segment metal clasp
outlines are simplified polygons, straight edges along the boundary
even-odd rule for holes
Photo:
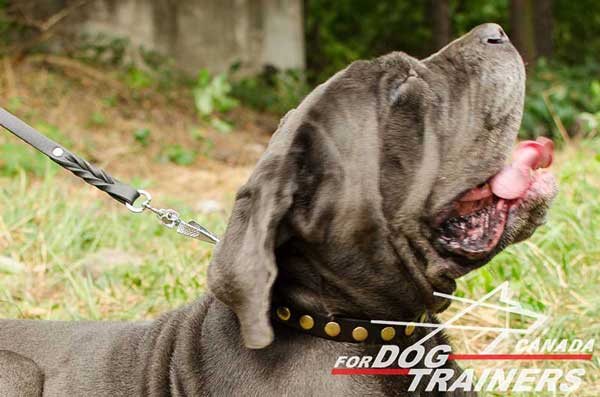
[[[140,207],[136,207],[126,202],[126,207],[131,211],[135,213],[140,213],[147,209],[156,214],[161,224],[166,227],[171,229],[175,229],[179,234],[211,243],[215,244],[220,240],[205,228],[193,220],[188,222],[181,220],[179,213],[172,209],[155,208],[150,205],[152,198],[151,194],[149,192],[142,190],[138,190],[138,193],[145,198]]]
[[[140,213],[144,211],[149,205],[152,200],[152,197],[150,193],[144,190],[138,190],[138,193],[145,198],[140,207],[136,207],[132,204],[126,203],[126,208],[135,213]]]

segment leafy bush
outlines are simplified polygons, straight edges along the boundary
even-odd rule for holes
[[[557,62],[549,63],[542,59],[528,70],[526,99],[520,136],[524,139],[534,138],[541,135],[550,137],[557,141],[562,140],[563,135],[572,136],[580,134],[591,136],[597,133],[600,128],[600,63],[588,62],[581,65],[573,66]],[[258,110],[282,114],[295,107],[310,90],[309,86],[303,79],[299,72],[284,72],[270,71],[254,77],[245,78],[233,83],[231,94],[244,104]]]
[[[581,0],[577,1],[567,0],[554,0],[555,25],[553,38],[554,38],[555,57],[564,62],[574,65],[585,63],[598,59],[598,53],[600,50],[600,2],[593,0]]]
[[[577,66],[569,66],[562,64],[549,64],[541,59],[528,75],[527,92],[521,134],[522,138],[530,138],[542,135],[549,136],[555,139],[560,139],[563,134],[568,135],[584,134],[589,135],[597,133],[600,119],[600,64],[592,62]]]
[[[138,67],[132,65],[128,67],[124,77],[124,80],[128,87],[135,89],[144,89],[152,87],[155,83],[155,79],[146,71]]]
[[[98,64],[119,68],[119,76],[130,89],[137,90],[152,89],[164,91],[189,83],[190,78],[177,68],[173,59],[141,46],[134,46],[128,38],[110,35],[104,33],[92,34],[82,34],[67,52],[74,58],[87,63]]]
[[[80,44],[75,49],[73,55],[76,58],[85,61],[95,63],[108,64],[114,66],[122,66],[125,61],[125,56],[128,49],[131,45],[130,41],[126,38],[113,36],[101,33],[93,35],[87,34],[82,34],[79,39]]]
[[[213,77],[206,69],[202,69],[199,73],[193,88],[194,101],[196,109],[201,116],[210,116],[215,112],[226,112],[238,105],[238,101],[230,95],[232,88],[226,73],[221,73]]]
[[[485,22],[491,22],[498,23],[508,30],[509,26],[509,1],[505,0],[489,0],[482,2],[479,0],[463,0],[461,1],[452,1],[450,16],[454,35],[459,36],[465,34],[475,26]]]
[[[202,120],[206,121],[218,131],[222,133],[228,133],[233,129],[233,125],[227,121],[218,116],[217,113],[226,113],[239,105],[238,100],[231,95],[232,91],[232,86],[229,80],[229,75],[224,72],[212,77],[207,69],[202,69],[199,73],[197,78],[192,88],[195,107]]]
[[[286,71],[279,71],[268,68],[261,74],[254,77],[245,78],[233,83],[232,95],[246,105],[261,111],[267,111],[278,114],[283,114],[289,110],[297,106],[304,96],[309,92],[309,88],[305,81],[303,74],[299,71],[290,70]]]
[[[146,147],[148,146],[150,142],[149,141],[151,133],[151,130],[147,128],[139,128],[134,131],[134,138],[141,146]]]
[[[167,160],[178,165],[186,166],[192,164],[195,160],[197,155],[195,151],[185,149],[181,145],[178,144],[174,145],[170,145],[166,147],[163,154],[166,159]]]
[[[356,59],[369,58],[395,50],[401,50],[416,56],[423,56],[428,52],[431,35],[424,7],[422,2],[396,1],[374,2],[370,0],[337,1],[334,6],[328,0],[306,0],[306,20],[305,29],[307,52],[308,79],[313,83],[321,82]]]

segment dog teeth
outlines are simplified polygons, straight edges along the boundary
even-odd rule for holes
[[[448,220],[445,225],[439,238],[439,241],[448,247],[475,252],[481,251],[483,245],[489,245],[492,240],[493,228],[494,228],[496,215],[500,221],[502,213],[498,211],[491,198],[486,198],[470,204],[474,204],[480,208],[468,214],[458,216]]]

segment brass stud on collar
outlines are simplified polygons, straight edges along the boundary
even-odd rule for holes
[[[366,340],[368,336],[368,332],[366,328],[359,326],[352,331],[352,336],[355,341],[360,342]]]
[[[314,319],[309,315],[304,315],[300,317],[299,322],[301,328],[305,330],[309,330],[313,328],[314,326]]]
[[[290,319],[291,315],[290,309],[286,307],[278,307],[276,311],[276,313],[279,319],[283,321],[286,321]]]
[[[330,321],[332,322],[328,322],[324,327],[324,330],[327,335],[331,337],[335,337],[337,336],[341,333],[341,329],[340,325],[336,322]]]
[[[404,332],[406,336],[411,336],[414,332],[416,328],[415,324],[414,323],[410,323],[405,327],[405,331]]]
[[[394,327],[389,326],[384,328],[383,328],[380,333],[381,339],[385,341],[390,341],[395,337],[396,333],[396,331]]]

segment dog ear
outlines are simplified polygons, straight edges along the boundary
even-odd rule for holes
[[[273,137],[268,149],[259,162],[246,184],[238,191],[226,233],[218,244],[208,272],[208,283],[210,289],[218,299],[230,307],[236,314],[239,320],[242,336],[246,347],[256,349],[265,347],[273,341],[273,332],[270,322],[270,301],[271,289],[277,275],[275,252],[278,227],[291,206],[296,188],[295,175],[296,164],[289,152],[291,134],[281,131],[284,121]]]
[[[353,216],[355,208],[365,208],[369,197],[379,197],[377,180],[379,147],[377,135],[363,132],[373,130],[377,122],[373,94],[370,63],[357,62],[314,90],[297,109],[290,112],[283,118],[266,151],[247,182],[238,192],[226,233],[217,246],[208,273],[208,285],[213,294],[235,312],[240,324],[241,334],[246,347],[259,349],[268,346],[274,337],[270,319],[271,293],[278,272],[275,250],[291,238],[313,244],[324,243],[328,237],[342,239],[365,222]]]

